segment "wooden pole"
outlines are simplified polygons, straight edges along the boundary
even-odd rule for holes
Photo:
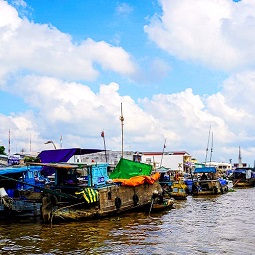
[[[210,138],[211,126],[210,124],[208,139],[206,151],[205,163],[206,165],[207,160],[208,150]]]
[[[122,141],[122,159],[124,156],[124,130],[123,132],[124,126],[123,128],[124,124],[124,119],[122,109],[122,102],[121,105],[121,117],[120,115],[121,124],[122,138],[121,137]]]
[[[105,136],[104,131],[101,132],[101,136],[103,139],[104,145],[105,155],[106,163],[107,161],[107,156],[106,149]]]
[[[165,148],[166,148],[166,138],[164,144],[163,148],[161,160],[160,167],[162,166],[163,157]]]

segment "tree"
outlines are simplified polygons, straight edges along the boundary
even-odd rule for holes
[[[5,147],[4,146],[0,146],[0,154],[4,155],[8,155],[5,153]]]

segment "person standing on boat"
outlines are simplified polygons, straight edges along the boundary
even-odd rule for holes
[[[207,177],[205,173],[203,173],[201,177],[201,180],[207,180]]]

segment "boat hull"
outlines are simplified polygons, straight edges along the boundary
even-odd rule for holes
[[[159,212],[171,209],[173,208],[174,202],[172,199],[165,199],[161,202],[163,203],[155,203],[152,205],[151,212]]]
[[[63,221],[77,221],[94,218],[98,218],[111,216],[118,215],[121,213],[133,210],[143,210],[151,204],[153,192],[156,190],[160,193],[162,193],[162,189],[157,180],[155,183],[151,184],[144,183],[144,184],[134,187],[130,186],[114,185],[115,184],[105,186],[97,189],[98,193],[98,200],[92,203],[88,203],[84,200],[76,201],[66,203],[59,200],[54,206],[51,202],[50,204],[50,199],[47,200],[47,198],[42,201],[42,217],[45,222],[52,221],[56,222]]]
[[[234,179],[233,180],[233,187],[254,187],[255,185],[255,179],[247,180],[241,180],[241,181],[237,179],[238,180]]]
[[[222,186],[219,180],[201,180],[199,181],[194,181],[194,183],[192,189],[192,194],[193,196],[204,195],[214,195],[226,193],[228,191],[228,187],[227,184]]]

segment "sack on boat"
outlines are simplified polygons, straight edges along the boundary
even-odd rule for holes
[[[8,195],[4,188],[0,188],[0,198],[2,198],[6,196],[8,196]]]

